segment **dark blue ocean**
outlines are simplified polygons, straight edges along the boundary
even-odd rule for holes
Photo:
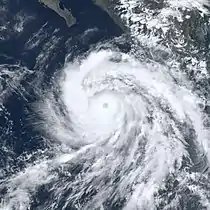
[[[30,119],[33,114],[29,106],[38,99],[34,79],[36,82],[37,72],[43,72],[43,77],[40,85],[44,87],[48,86],[54,73],[64,65],[66,55],[71,51],[72,56],[69,60],[73,59],[77,55],[88,51],[90,47],[100,42],[110,40],[111,38],[120,36],[123,32],[105,12],[93,4],[91,0],[83,1],[84,0],[70,1],[65,6],[70,9],[77,21],[75,25],[70,28],[68,28],[64,20],[58,14],[42,5],[38,1],[16,0],[9,0],[6,5],[7,11],[3,14],[10,23],[8,28],[4,32],[3,37],[0,41],[0,64],[6,65],[9,70],[13,72],[20,71],[20,69],[25,68],[32,72],[21,81],[21,86],[22,90],[14,90],[10,92],[6,100],[4,100],[0,117],[0,168],[2,173],[0,179],[8,176],[16,171],[20,171],[25,164],[24,157],[40,150],[48,149],[46,144],[39,132],[35,131]],[[24,25],[23,32],[16,34],[11,29],[15,23],[14,16],[21,11],[24,15],[33,16]],[[43,50],[43,45],[53,38],[59,40],[51,49],[46,49],[43,53],[48,53],[41,67],[37,63],[37,57]],[[28,42],[42,27],[45,35],[38,37],[39,43],[33,47],[27,47]],[[40,192],[40,200],[44,200],[46,195]],[[4,190],[0,192],[0,197],[5,194]],[[85,31],[90,30],[90,32],[84,36]],[[36,202],[32,208],[36,210]],[[24,97],[20,92],[24,90]]]
[[[45,159],[50,158],[53,154],[52,150],[56,150],[56,142],[51,148],[52,139],[46,139],[46,135],[41,132],[45,129],[37,129],[38,115],[35,114],[33,107],[38,101],[42,100],[40,94],[44,95],[49,88],[54,85],[53,81],[62,69],[67,61],[72,61],[79,56],[85,55],[92,49],[96,49],[99,45],[105,48],[114,47],[122,52],[128,52],[131,48],[131,38],[105,11],[93,4],[93,0],[76,0],[62,1],[61,5],[71,10],[72,14],[76,19],[76,24],[69,28],[66,24],[65,20],[55,12],[41,4],[36,0],[0,0],[0,7],[4,8],[0,12],[0,89],[4,90],[0,94],[0,205],[8,190],[5,186],[1,188],[1,184],[10,177],[18,172],[24,171],[25,167],[28,163],[35,165],[37,159]],[[191,199],[190,190],[182,191],[178,189],[179,182],[174,177],[169,177],[169,183],[165,189],[160,190],[160,194],[168,198],[168,204],[175,198],[175,191],[181,194],[180,206],[187,210],[201,210],[201,204]],[[41,210],[42,204],[47,204],[53,197],[50,191],[50,183],[39,186],[31,197],[30,209]],[[187,139],[190,146],[185,146],[192,157],[196,155],[196,159],[191,159],[196,162],[199,156],[198,164],[192,167],[195,171],[201,172],[199,168],[204,168],[202,164],[207,162],[205,157],[200,157],[196,147],[191,139],[196,138],[193,131],[186,129],[188,134]],[[209,31],[201,43],[195,41],[194,45],[200,49],[198,56],[205,55],[208,60],[209,56]],[[125,202],[125,198],[119,199],[114,203],[111,198],[105,204],[107,210],[118,210],[122,209]],[[203,88],[206,92],[206,99],[209,95],[209,80],[204,80],[200,83],[196,83],[194,90]],[[70,167],[73,178],[80,172],[80,165],[74,165]],[[56,210],[62,209],[64,201],[68,196],[64,192],[63,197],[57,205]],[[155,62],[164,63],[164,56],[169,59],[167,53],[158,60],[159,55],[154,55]],[[56,169],[52,169],[68,182],[69,177],[66,177],[62,170]],[[180,53],[175,48],[174,55],[185,56],[189,54],[187,50]],[[95,191],[90,193],[81,198],[81,203],[85,202],[86,197],[94,195]],[[180,68],[184,72],[186,64],[180,58]],[[65,209],[70,210],[79,209],[70,203]],[[144,49],[145,56],[149,56],[153,59],[153,52],[148,52]],[[183,167],[187,166],[189,159],[183,160]],[[186,75],[194,82],[194,75]],[[158,209],[162,209],[165,203],[161,203]],[[204,111],[209,114],[209,105]],[[201,183],[202,187],[208,190],[208,187]],[[177,126],[184,127],[184,123]],[[194,199],[200,200],[195,195]],[[119,181],[117,176],[116,183]]]
[[[72,52],[72,58],[81,53],[88,51],[92,45],[121,35],[123,32],[106,13],[92,3],[90,0],[86,1],[79,0],[75,1],[70,1],[65,6],[70,9],[77,20],[77,24],[70,28],[67,27],[65,21],[58,14],[42,5],[36,1],[22,1],[8,1],[8,10],[7,15],[12,21],[12,17],[20,11],[33,16],[34,18],[28,21],[24,27],[23,32],[17,35],[12,33],[8,27],[7,38],[8,39],[0,41],[0,64],[14,65],[18,64],[20,68],[25,67],[34,72],[33,74],[25,78],[22,82],[22,87],[26,90],[27,94],[23,97],[16,91],[11,93],[9,97],[4,104],[7,114],[6,119],[3,114],[0,119],[0,132],[1,136],[4,140],[0,142],[1,146],[7,147],[13,150],[8,153],[0,150],[0,166],[4,168],[8,161],[12,161],[19,168],[18,157],[21,155],[44,147],[42,139],[39,138],[27,121],[30,112],[26,111],[29,104],[35,101],[37,96],[33,94],[33,85],[29,85],[33,81],[37,71],[44,71],[44,80],[42,81],[43,85],[49,83],[55,71],[63,66],[66,54],[71,50]],[[52,37],[59,39],[59,40],[56,46],[49,50],[50,56],[46,58],[47,59],[40,70],[36,65],[36,60],[39,53],[43,50],[42,45],[52,39]],[[29,49],[25,47],[27,42],[32,38],[33,34],[38,32],[44,25],[43,31],[48,35],[42,39],[38,45]],[[9,135],[5,133],[6,124],[11,122],[13,126],[9,126]],[[93,29],[88,36],[84,37],[83,38],[84,32],[89,29]],[[12,71],[19,71],[18,66],[17,68]]]

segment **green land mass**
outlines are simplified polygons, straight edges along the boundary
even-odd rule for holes
[[[39,2],[43,4],[47,7],[53,10],[54,11],[65,20],[68,27],[69,27],[73,26],[76,22],[76,18],[72,15],[71,11],[70,11],[66,8],[65,7],[62,9],[59,4],[60,0],[39,0]]]
[[[60,0],[39,0],[39,2],[56,12],[58,15],[65,19],[67,26],[70,27],[76,23],[76,18],[72,15],[71,11],[64,7],[65,8],[61,8],[59,4]],[[126,31],[126,28],[119,16],[116,13],[115,8],[118,0],[92,0],[92,2],[106,12],[114,21],[123,31]]]
[[[118,2],[118,0],[92,0],[93,3],[105,11],[114,21],[123,31],[126,31],[126,27],[125,25],[117,14],[116,10],[116,6]]]

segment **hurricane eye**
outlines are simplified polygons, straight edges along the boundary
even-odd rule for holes
[[[106,102],[104,103],[103,104],[103,108],[108,108],[109,104]]]

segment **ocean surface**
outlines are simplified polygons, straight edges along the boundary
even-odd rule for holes
[[[195,210],[210,209],[210,193],[209,171],[210,151],[209,116],[210,112],[209,59],[210,38],[208,4],[204,1],[166,1],[135,1],[129,2],[121,0],[116,12],[122,12],[120,16],[129,30],[125,33],[108,14],[88,0],[64,1],[65,7],[70,9],[77,21],[75,25],[68,28],[64,20],[58,14],[36,1],[16,0],[0,0],[0,206],[0,210],[45,210],[50,209],[83,210],[120,210],[177,209]]]

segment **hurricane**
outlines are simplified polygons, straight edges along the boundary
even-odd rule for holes
[[[207,11],[207,2],[195,1],[167,1],[165,8],[158,7],[159,13],[151,19],[150,13],[144,13],[134,14],[132,8],[141,7],[146,11],[146,6],[137,1],[122,1],[115,9],[121,11],[123,20],[130,19],[126,22],[132,42],[131,47],[126,52],[115,45],[113,40],[93,45],[87,51],[71,57],[71,52],[66,57],[65,64],[54,73],[50,82],[46,85],[37,84],[33,86],[37,97],[27,108],[28,122],[39,135],[47,146],[30,154],[26,154],[22,159],[24,163],[20,170],[15,170],[7,176],[0,179],[0,210],[50,209],[111,210],[185,209],[210,209],[210,187],[209,174],[210,148],[209,117],[205,109],[208,102],[202,86],[198,86],[208,78],[208,72],[201,71],[204,61],[200,60],[199,56],[193,57],[196,47],[191,45],[184,35],[181,43],[177,34],[171,34],[170,40],[167,35],[176,25],[172,16],[176,19],[186,9],[189,13],[196,10],[202,17]],[[149,33],[143,34],[141,22],[145,17]],[[183,69],[180,63],[188,58],[188,63]],[[166,29],[157,36],[158,32],[154,27]],[[189,76],[192,71],[196,76],[195,80],[191,80]],[[187,45],[191,49],[192,55],[188,55]],[[187,47],[183,54],[178,49]],[[125,42],[125,38],[120,37],[121,42]]]

